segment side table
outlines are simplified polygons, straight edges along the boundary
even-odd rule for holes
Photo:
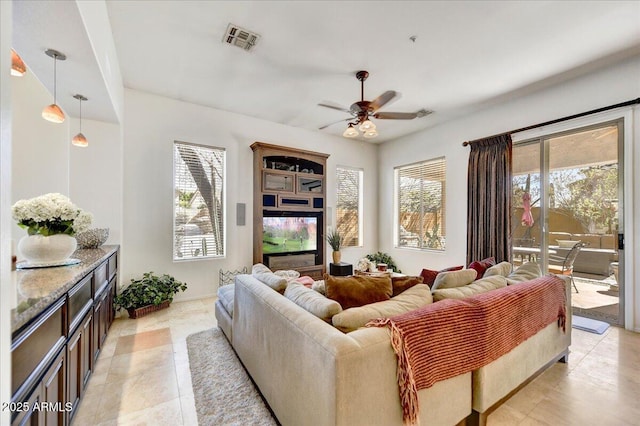
[[[353,275],[353,265],[349,263],[341,262],[337,263],[330,263],[330,275],[335,276],[346,276]]]

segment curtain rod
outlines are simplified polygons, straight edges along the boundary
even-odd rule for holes
[[[613,109],[640,103],[640,98],[636,98],[636,99],[600,108],[577,114],[553,120],[533,125],[486,137],[470,141],[466,141],[462,143],[463,146],[467,146],[482,140],[493,137],[520,132],[528,130],[569,120]]]

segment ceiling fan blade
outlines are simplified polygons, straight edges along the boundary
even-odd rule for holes
[[[418,117],[417,113],[394,112],[380,112],[373,114],[373,117],[379,119],[393,119],[406,120],[413,119]]]
[[[392,90],[385,92],[370,103],[373,113],[396,97],[398,93]]]
[[[351,113],[352,112],[348,109],[341,107],[333,105],[323,103],[319,103],[318,106],[320,106],[324,107],[341,111],[349,113]]]
[[[344,119],[334,122],[328,124],[318,128],[320,130],[324,129],[335,124],[340,123],[346,121],[352,120],[353,118],[354,117],[350,117],[345,119]]]

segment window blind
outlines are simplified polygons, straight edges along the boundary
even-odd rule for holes
[[[362,181],[363,171],[358,169],[338,167],[337,173],[336,227],[343,239],[343,246],[361,246],[362,222],[361,218],[362,208]]]
[[[174,260],[186,260],[224,256],[224,195],[225,149],[174,141],[174,227],[173,238],[174,245],[173,256]]]
[[[445,250],[446,227],[445,216],[446,194],[446,160],[442,157],[396,168],[398,210],[397,219],[397,246],[441,250]]]

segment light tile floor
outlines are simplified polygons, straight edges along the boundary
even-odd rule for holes
[[[116,320],[110,330],[105,347],[99,358],[72,426],[98,425],[197,425],[192,387],[185,339],[189,334],[215,327],[214,298],[195,301],[174,303],[169,308],[136,320],[124,317]],[[489,426],[534,425],[596,425],[601,426],[640,425],[640,334],[611,326],[602,336],[573,329],[571,352],[568,364],[555,364],[512,397],[488,417]]]

